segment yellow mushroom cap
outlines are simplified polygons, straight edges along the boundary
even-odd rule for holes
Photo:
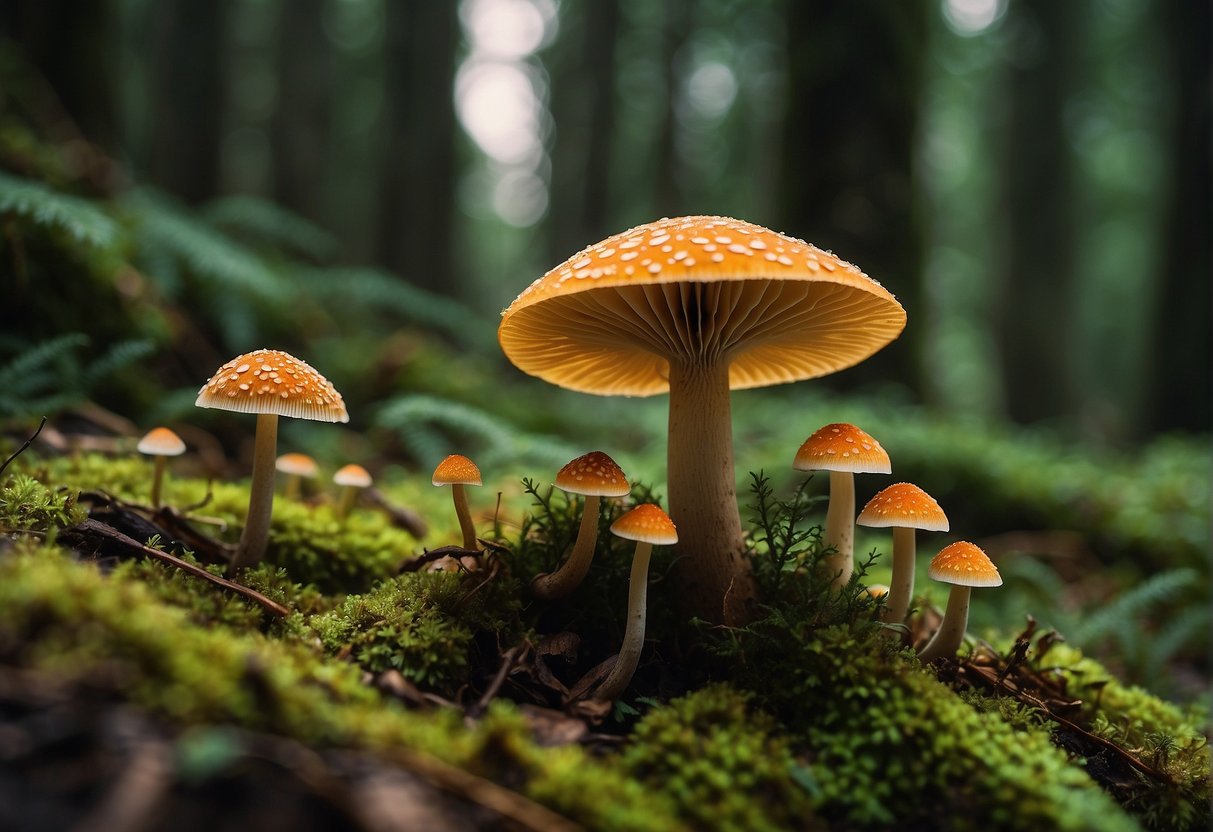
[[[793,468],[797,470],[822,470],[857,473],[891,473],[891,460],[879,442],[857,426],[847,423],[833,423],[822,427],[805,440],[794,458]]]
[[[1000,586],[1003,582],[998,570],[982,549],[970,542],[958,541],[947,546],[934,557],[928,568],[928,576],[933,580],[961,586],[978,587],[989,587]]]
[[[372,485],[373,480],[369,472],[362,466],[350,463],[341,468],[333,475],[333,483],[342,486],[350,486],[360,488],[366,488]]]
[[[598,496],[617,497],[627,495],[630,491],[630,485],[623,471],[610,456],[601,451],[592,451],[569,462],[557,474],[554,484],[566,492],[588,496]]]
[[[678,538],[675,525],[665,512],[656,504],[641,504],[621,516],[613,522],[610,531],[621,538],[659,545],[671,545],[677,542]]]
[[[456,484],[482,486],[482,482],[480,470],[470,459],[465,456],[457,454],[451,454],[438,464],[433,473],[432,482],[433,486],[443,486]]]
[[[267,414],[332,422],[348,422],[348,414],[341,395],[330,382],[307,363],[280,350],[260,349],[239,356],[224,364],[200,390],[195,406],[248,413]]]
[[[293,452],[280,455],[275,462],[276,470],[285,474],[310,478],[315,477],[320,469],[314,459],[306,454]]]
[[[806,242],[747,222],[714,215],[663,219],[630,229],[585,249],[536,280],[504,312],[498,335],[503,352],[521,370],[563,387],[589,393],[643,396],[669,391],[669,360],[678,357],[728,356],[730,385],[733,389],[759,387],[825,375],[860,362],[899,335],[905,324],[906,313],[890,292],[854,266]]]
[[[857,524],[872,527],[893,527],[910,528],[931,531],[949,531],[949,520],[936,500],[916,485],[904,482],[891,485],[876,494],[865,506],[856,519]]]
[[[159,456],[176,456],[185,452],[186,446],[182,439],[173,431],[166,427],[156,427],[142,437],[136,447],[139,452],[146,455]]]

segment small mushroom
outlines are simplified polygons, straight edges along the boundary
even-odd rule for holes
[[[558,599],[571,593],[579,586],[590,568],[595,550],[598,530],[598,517],[601,498],[626,496],[630,491],[630,486],[623,472],[610,456],[600,451],[593,451],[571,461],[558,472],[554,484],[568,493],[581,495],[585,497],[578,534],[571,553],[562,566],[555,572],[540,574],[533,579],[531,586],[535,596],[547,599]]]
[[[890,591],[890,586],[883,584],[872,584],[867,587],[866,591],[869,596],[874,599],[887,599]]]
[[[482,486],[481,474],[477,466],[466,456],[453,454],[446,457],[435,469],[432,479],[432,484],[437,487],[452,485],[452,496],[463,539],[463,549],[477,550],[477,543],[475,528],[472,522],[465,486],[469,485]]]
[[[621,650],[612,669],[594,695],[595,699],[610,700],[617,699],[628,686],[638,665],[644,642],[647,599],[648,569],[652,545],[672,545],[678,542],[678,534],[672,521],[659,506],[652,504],[641,504],[619,517],[610,527],[611,532],[622,538],[637,541],[630,573],[627,620]]]
[[[195,406],[258,414],[248,514],[238,547],[228,570],[232,574],[261,562],[267,548],[274,493],[274,480],[278,418],[282,416],[332,422],[348,422],[348,414],[342,398],[330,382],[308,364],[282,351],[261,349],[237,357],[226,363],[202,386]]]
[[[141,438],[136,447],[140,453],[155,457],[153,480],[151,495],[151,505],[158,509],[161,505],[162,485],[166,468],[167,458],[183,454],[186,449],[185,443],[177,434],[167,427],[156,427]]]
[[[341,488],[341,493],[334,513],[340,521],[348,515],[354,504],[360,491],[371,486],[373,481],[369,472],[362,466],[351,463],[340,468],[333,476],[333,482]]]
[[[276,470],[286,475],[285,491],[284,496],[290,499],[297,499],[301,496],[302,484],[302,479],[313,479],[319,474],[319,468],[315,460],[307,454],[294,452],[280,455],[275,462]]]
[[[999,587],[1003,582],[997,568],[979,547],[970,542],[958,541],[946,547],[937,554],[928,567],[929,578],[952,585],[942,623],[932,639],[919,654],[919,659],[925,664],[944,656],[953,656],[961,645],[966,631],[971,587]]]
[[[893,527],[893,560],[891,586],[885,620],[895,624],[901,624],[909,608],[914,588],[916,545],[915,530],[949,531],[949,521],[937,502],[921,488],[909,483],[897,483],[882,490],[869,501],[856,520],[857,524],[872,527]]]
[[[833,578],[834,589],[840,589],[848,583],[854,567],[853,553],[855,510],[853,473],[891,473],[891,460],[878,441],[856,426],[848,423],[826,424],[806,439],[794,457],[793,468],[801,471],[824,470],[830,472],[830,496],[822,543],[835,551],[824,559],[824,567]]]

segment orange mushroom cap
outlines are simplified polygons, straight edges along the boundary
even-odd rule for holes
[[[936,500],[916,485],[904,482],[888,486],[876,494],[865,506],[856,519],[857,524],[872,527],[893,527],[910,528],[931,531],[948,531],[950,526],[948,519]]]
[[[569,462],[557,473],[554,484],[566,492],[587,496],[598,496],[617,497],[627,495],[630,491],[630,485],[623,471],[608,454],[600,451],[592,451]]]
[[[362,466],[351,463],[340,468],[333,476],[333,482],[338,485],[366,488],[372,485],[373,480],[369,472]]]
[[[520,369],[554,384],[586,393],[645,396],[669,391],[669,357],[728,356],[730,389],[759,387],[825,375],[860,362],[899,335],[905,324],[906,313],[890,292],[854,266],[806,242],[748,222],[717,216],[666,218],[630,229],[585,249],[536,280],[504,312],[498,335],[504,354]]]
[[[641,504],[621,516],[613,522],[610,528],[612,533],[625,539],[657,545],[671,545],[677,542],[678,538],[675,525],[665,512],[656,504]]]
[[[932,560],[928,569],[928,575],[931,579],[960,586],[979,587],[992,587],[1002,585],[1003,581],[997,568],[981,548],[970,542],[958,541],[942,549]]]
[[[466,456],[454,454],[448,456],[438,464],[433,473],[432,482],[433,486],[443,486],[456,484],[482,486],[481,470]]]
[[[176,456],[185,452],[186,446],[182,439],[173,431],[166,427],[157,427],[150,431],[141,438],[136,447],[140,453],[153,456]]]
[[[291,452],[278,457],[275,462],[275,469],[285,474],[308,478],[315,477],[319,471],[318,466],[314,459],[305,453]]]
[[[807,438],[794,457],[793,468],[797,470],[822,470],[857,473],[891,473],[891,460],[879,442],[857,426],[847,423],[832,423],[824,426]]]
[[[342,397],[328,380],[307,363],[280,350],[260,349],[239,356],[224,364],[200,390],[195,406],[248,413],[267,414],[332,422],[348,422],[348,414]]]

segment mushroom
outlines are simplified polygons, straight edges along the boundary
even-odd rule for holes
[[[452,485],[452,496],[463,539],[463,548],[469,550],[477,550],[477,542],[464,485],[482,486],[481,474],[477,466],[466,456],[453,454],[446,457],[435,469],[432,479],[433,485],[438,487]]]
[[[151,495],[151,503],[154,508],[160,508],[161,504],[162,483],[168,457],[182,455],[186,449],[185,443],[175,432],[166,427],[156,427],[141,438],[136,447],[140,453],[155,457],[153,480]]]
[[[644,642],[647,597],[648,569],[652,545],[673,545],[679,540],[675,525],[662,509],[654,504],[641,504],[618,518],[610,527],[611,532],[622,538],[637,541],[629,579],[628,613],[622,645],[613,667],[594,695],[595,699],[610,700],[617,699],[628,686],[638,665]]]
[[[320,470],[314,459],[306,454],[293,452],[279,456],[275,462],[276,470],[286,475],[285,496],[289,499],[298,499],[301,495],[302,479],[314,479]]]
[[[801,471],[824,470],[830,472],[829,504],[822,543],[835,551],[823,559],[823,566],[833,577],[833,587],[840,590],[850,579],[854,566],[853,554],[855,510],[853,473],[891,473],[891,461],[880,443],[861,429],[849,423],[834,423],[822,427],[805,440],[794,458],[793,468]]]
[[[887,604],[886,620],[899,625],[904,619],[913,596],[916,547],[915,530],[949,531],[949,521],[937,502],[921,488],[909,483],[897,483],[882,490],[869,501],[856,520],[858,524],[870,527],[893,527],[893,561],[890,593]]]
[[[970,542],[958,541],[947,546],[936,555],[929,565],[928,574],[931,579],[952,585],[943,620],[931,641],[919,652],[919,659],[925,664],[944,656],[953,656],[961,645],[966,631],[971,587],[999,587],[1003,582],[997,568],[979,547]]]
[[[591,565],[596,546],[599,510],[601,497],[625,497],[630,491],[630,486],[623,472],[610,456],[600,451],[593,451],[571,461],[558,472],[554,482],[557,487],[569,493],[585,496],[578,534],[571,553],[562,566],[555,572],[536,575],[531,584],[533,594],[546,599],[558,599],[571,593],[580,585]]]
[[[369,472],[362,466],[351,463],[340,468],[333,476],[333,482],[341,488],[341,494],[334,512],[338,519],[344,519],[353,507],[359,491],[371,486],[373,481]]]
[[[272,510],[278,416],[344,423],[348,421],[348,414],[342,398],[330,382],[308,364],[282,351],[261,349],[237,357],[223,365],[199,392],[195,406],[258,414],[248,515],[237,550],[229,567],[230,574],[254,565],[263,559],[267,544]]]
[[[882,599],[887,599],[890,591],[890,586],[883,584],[871,584],[866,589],[867,594],[872,598],[877,600]]]
[[[668,482],[670,514],[680,530],[679,561],[673,576],[688,612],[713,621],[723,620],[726,594],[733,609],[747,610],[755,592],[752,570],[744,554],[733,461],[730,390],[777,384],[828,374],[860,362],[897,336],[905,325],[905,312],[890,293],[855,267],[807,243],[747,222],[721,217],[679,217],[638,226],[581,251],[533,283],[504,311],[498,337],[505,355],[521,370],[563,387],[602,395],[646,396],[669,392]]]

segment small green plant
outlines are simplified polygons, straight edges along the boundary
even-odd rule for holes
[[[24,531],[45,532],[53,528],[70,525],[83,519],[84,511],[76,504],[74,492],[66,490],[53,491],[41,482],[28,474],[17,474],[8,477],[0,488],[0,532]]]

